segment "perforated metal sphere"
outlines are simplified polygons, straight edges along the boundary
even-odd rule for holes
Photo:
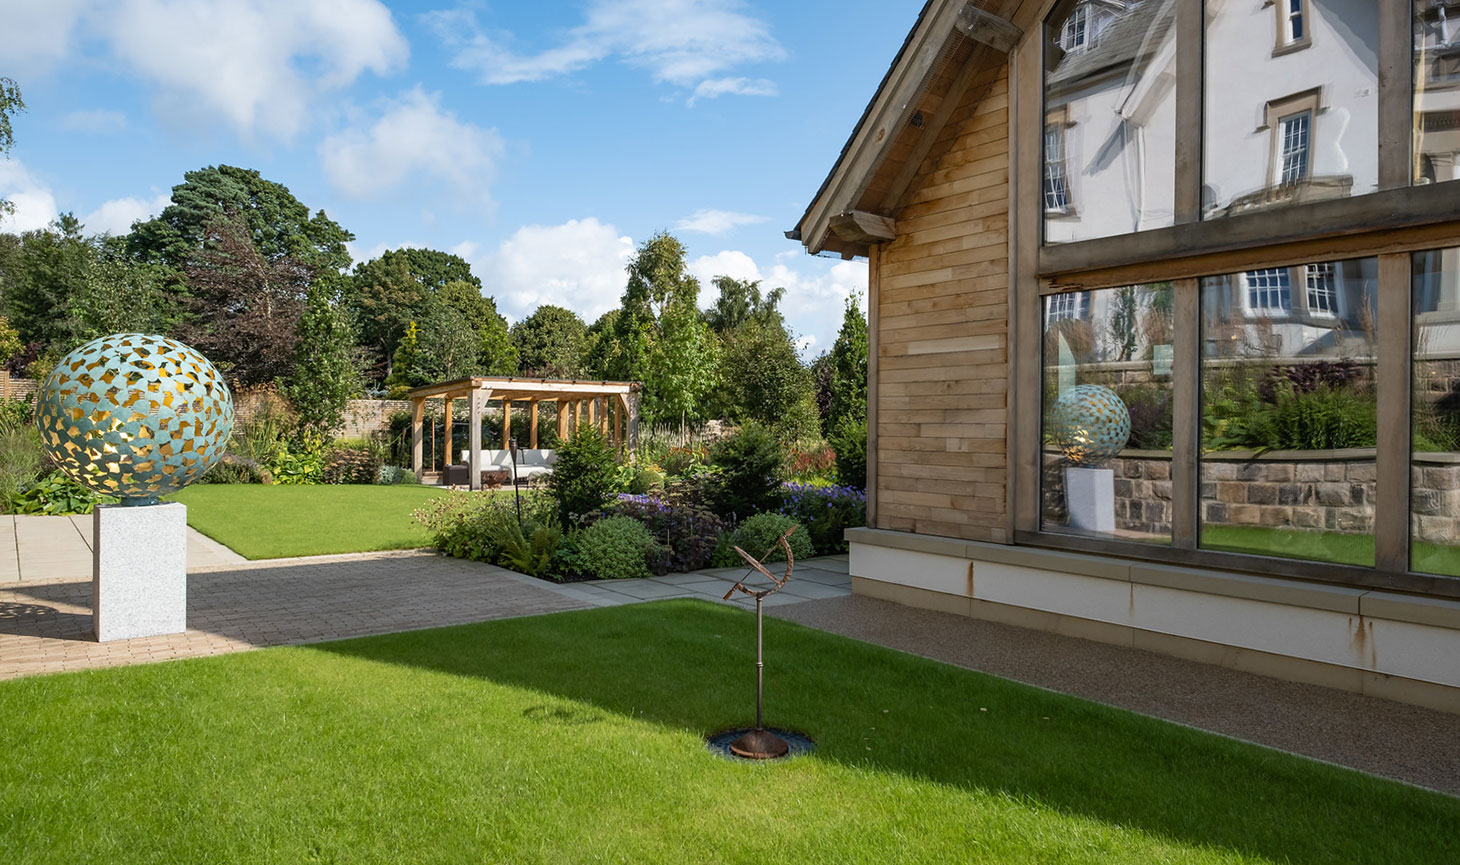
[[[131,333],[110,335],[87,343],[63,357],[41,386],[36,407],[36,421],[45,451],[67,475],[95,492],[122,497],[124,504],[147,504],[196,480],[223,456],[235,421],[232,397],[218,370],[197,350],[167,337]]]
[[[1131,422],[1128,409],[1118,394],[1110,388],[1098,385],[1078,385],[1067,390],[1058,398],[1051,413],[1049,432],[1051,441],[1069,462],[1078,465],[1098,464],[1118,454],[1128,442],[1131,432]]]

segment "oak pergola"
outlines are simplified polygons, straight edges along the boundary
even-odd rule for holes
[[[468,400],[469,430],[468,464],[471,490],[480,490],[481,419],[489,400],[499,400],[503,406],[503,442],[510,438],[513,403],[525,403],[530,417],[529,448],[538,447],[539,403],[546,402],[556,403],[557,432],[560,439],[568,437],[570,427],[575,428],[585,422],[597,425],[617,449],[633,452],[637,445],[639,421],[638,408],[640,384],[635,382],[590,381],[504,377],[473,377],[414,388],[407,395],[413,404],[412,425],[412,451],[413,469],[419,477],[423,467],[423,422],[427,399],[444,400],[447,464],[451,461],[453,399]]]

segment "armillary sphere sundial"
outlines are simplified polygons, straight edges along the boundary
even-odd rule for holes
[[[765,598],[782,589],[791,578],[794,566],[794,558],[788,539],[800,527],[796,524],[782,534],[758,560],[737,545],[734,549],[752,569],[729,589],[722,600],[728,600],[738,592],[756,598],[756,722],[754,728],[730,742],[728,746],[733,755],[748,759],[765,760],[786,756],[791,747],[783,737],[765,728],[763,722],[763,603]],[[765,568],[764,562],[775,552],[778,545],[786,554],[786,567],[784,576],[778,577]],[[745,585],[746,581],[757,573],[771,582],[765,589],[753,590]]]

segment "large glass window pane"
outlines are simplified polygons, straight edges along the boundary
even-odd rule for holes
[[[1361,195],[1378,189],[1378,0],[1281,0],[1265,3],[1242,0],[1206,0],[1203,193],[1203,218],[1213,218],[1320,200]]]
[[[1205,548],[1372,566],[1377,416],[1375,377],[1377,258],[1368,258],[1253,270],[1202,279],[1200,545]]]
[[[1045,243],[1061,243],[1129,233],[1173,224],[1175,165],[1175,118],[1174,107],[1175,45],[1174,18],[1175,0],[1133,0],[1124,4],[1089,0],[1067,0],[1056,7],[1045,23],[1046,57],[1043,191],[1041,196],[1045,215]]]
[[[1164,543],[1171,539],[1172,343],[1172,293],[1169,283],[1057,294],[1044,298],[1044,319],[1044,472],[1042,528],[1048,531]]]
[[[1413,257],[1413,447],[1411,471],[1411,569],[1430,573],[1460,576],[1460,248],[1416,253]]]
[[[1414,119],[1413,178],[1416,183],[1444,182],[1456,178],[1455,158],[1460,149],[1460,3],[1455,0],[1414,0]]]

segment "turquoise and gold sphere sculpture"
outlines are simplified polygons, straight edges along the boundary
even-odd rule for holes
[[[1079,466],[1097,465],[1117,455],[1125,446],[1131,434],[1131,422],[1128,409],[1118,394],[1110,388],[1098,385],[1079,385],[1070,388],[1058,397],[1051,413],[1048,432],[1052,443],[1070,463]]]
[[[82,345],[61,359],[40,387],[35,414],[44,450],[62,471],[82,485],[98,493],[120,497],[124,505],[156,504],[158,496],[180,489],[200,477],[223,456],[235,421],[232,397],[218,370],[198,351],[173,339],[152,335],[129,333],[107,336]]]

